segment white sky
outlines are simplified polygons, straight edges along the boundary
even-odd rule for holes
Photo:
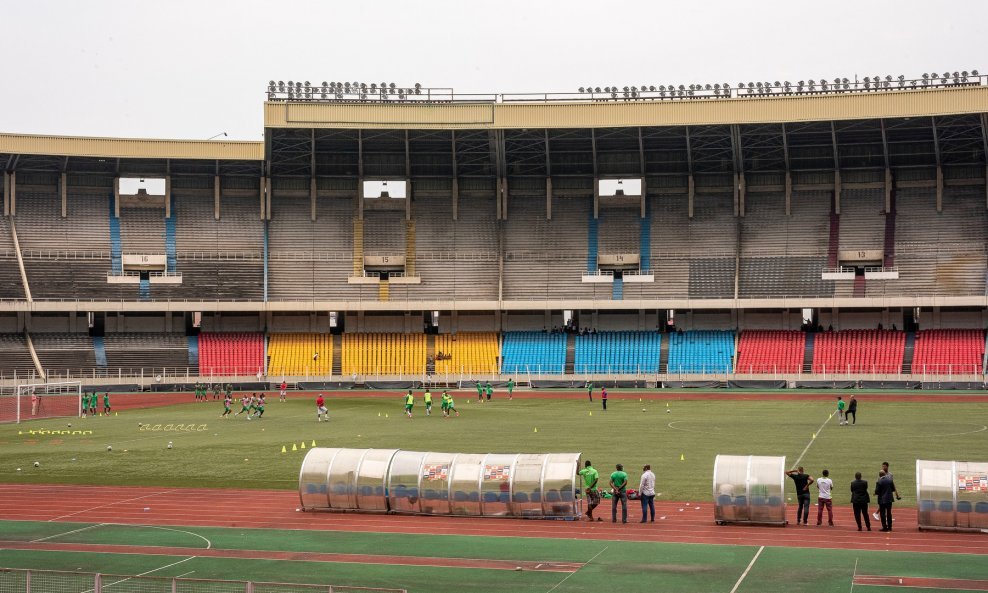
[[[926,0],[736,1],[502,0],[498,2],[357,0],[341,1],[170,0],[160,1],[0,0],[0,54],[3,58],[0,131],[22,133],[204,139],[225,131],[231,139],[261,139],[263,91],[269,79],[386,82],[453,88],[458,92],[571,92],[582,86],[706,83],[887,75],[917,76],[926,71],[988,69],[988,0],[965,0],[937,3]]]

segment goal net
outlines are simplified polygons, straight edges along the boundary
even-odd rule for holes
[[[76,416],[81,415],[82,384],[79,380],[31,384],[22,384],[0,394],[0,422],[19,422],[36,419]]]

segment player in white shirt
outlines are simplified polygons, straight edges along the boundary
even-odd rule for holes
[[[828,522],[829,526],[834,526],[832,504],[832,494],[833,482],[829,477],[829,470],[825,469],[822,472],[822,477],[816,480],[819,492],[818,495],[818,506],[817,527],[822,524],[823,511],[826,507],[828,514]]]
[[[654,498],[656,494],[655,489],[655,475],[651,470],[649,465],[643,466],[643,473],[641,477],[639,488],[639,493],[642,509],[642,514],[641,523],[645,523],[648,517],[650,510],[651,516],[650,522],[654,522],[655,516]]]

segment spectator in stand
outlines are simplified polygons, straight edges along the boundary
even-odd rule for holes
[[[827,509],[829,526],[834,526],[832,504],[832,493],[833,483],[829,476],[829,470],[825,469],[822,472],[822,477],[816,481],[819,490],[818,497],[818,507],[817,526],[822,525],[823,509]]]
[[[868,482],[862,479],[862,474],[856,471],[855,478],[850,484],[851,498],[850,498],[858,531],[862,531],[862,516],[867,530],[871,531],[868,507],[870,500],[868,489]]]
[[[847,423],[849,418],[851,419],[851,423],[852,425],[856,424],[856,417],[857,401],[854,395],[852,394],[848,403],[848,406],[845,415],[845,423]]]
[[[650,522],[654,522],[655,518],[655,508],[654,504],[655,494],[655,475],[651,470],[649,464],[644,465],[639,487],[639,497],[641,502],[642,514],[641,523],[645,523],[650,511]]]

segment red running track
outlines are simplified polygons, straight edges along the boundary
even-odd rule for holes
[[[638,507],[630,505],[630,524],[599,522],[415,516],[376,514],[297,512],[299,501],[296,491],[267,490],[185,489],[59,485],[28,485],[0,484],[0,520],[22,520],[179,526],[199,526],[450,535],[463,535],[714,544],[951,553],[988,554],[988,538],[978,533],[918,532],[915,509],[895,509],[897,529],[890,533],[856,531],[850,507],[835,508],[836,527],[790,526],[784,528],[734,525],[720,526],[714,524],[712,502],[658,502],[656,523],[638,524]],[[238,511],[246,507],[252,509],[249,514]]]

